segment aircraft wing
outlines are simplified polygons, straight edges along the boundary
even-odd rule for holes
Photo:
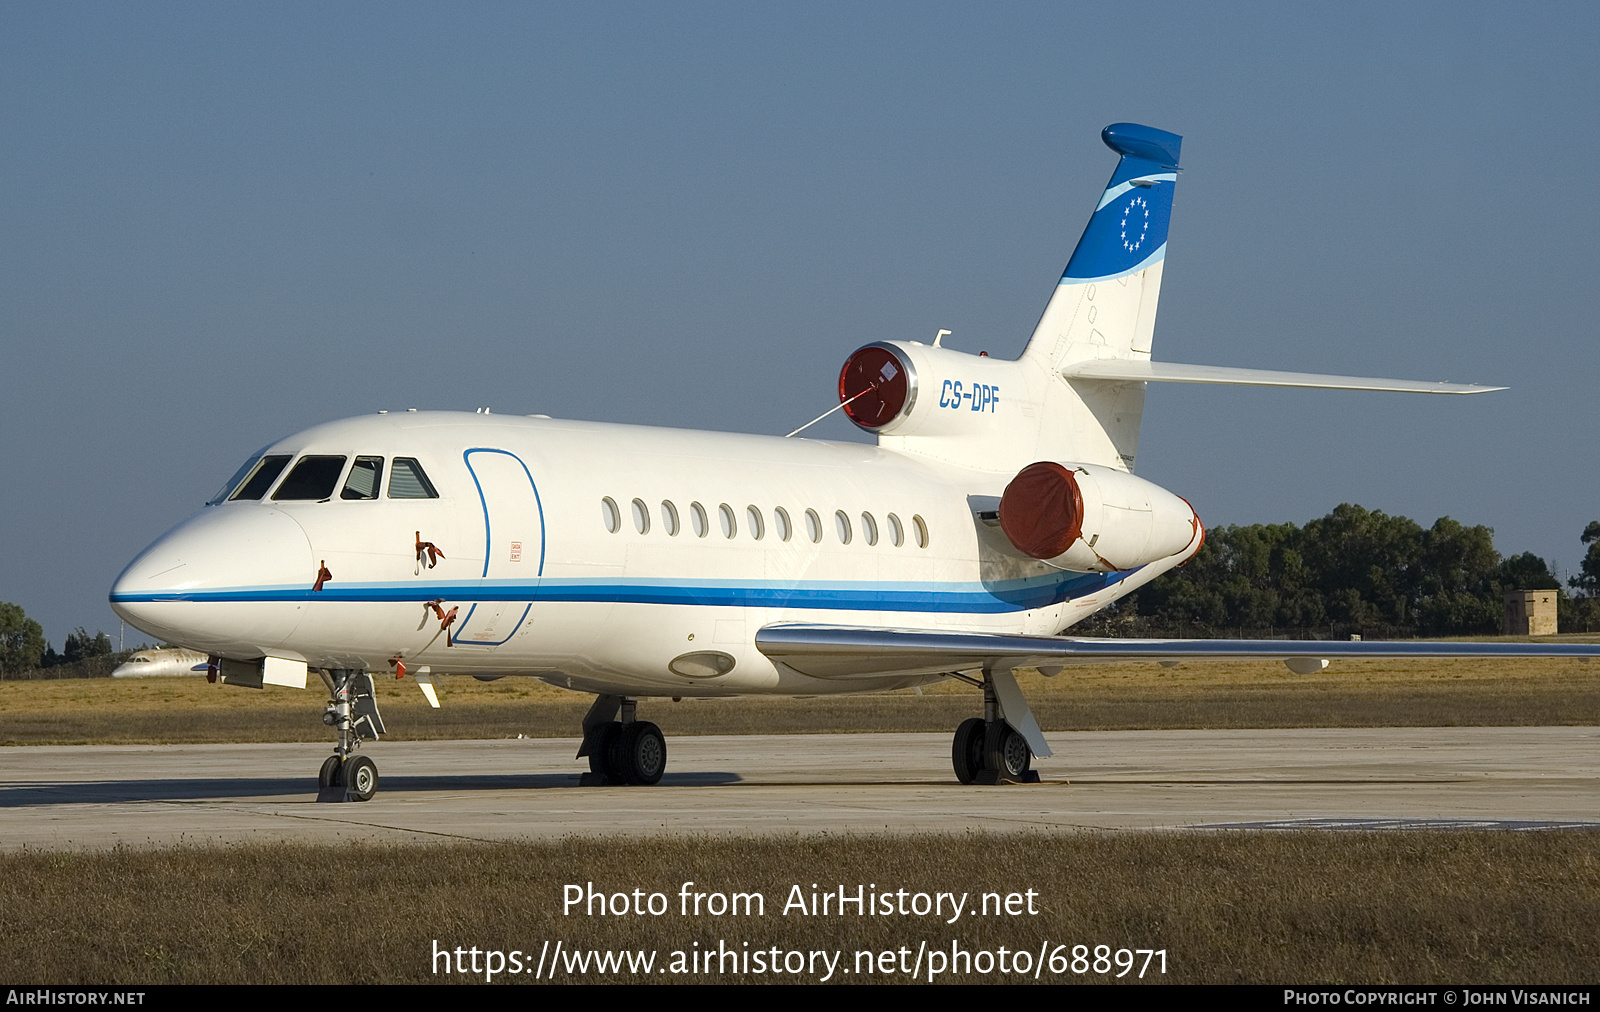
[[[1584,660],[1600,656],[1600,643],[1369,641],[1309,641],[1081,638],[919,629],[780,623],[764,626],[756,635],[756,647],[771,659],[812,677],[843,680],[890,675],[932,674],[988,668],[1032,667],[1059,668],[1066,665],[1108,661],[1209,659],[1306,660],[1397,658],[1574,658]]]

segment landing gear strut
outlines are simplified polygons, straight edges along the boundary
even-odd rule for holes
[[[652,785],[658,783],[664,774],[666,762],[666,747],[663,735],[656,724],[635,719],[636,703],[634,699],[613,695],[599,695],[583,722],[585,737],[576,757],[589,759],[590,772],[580,778],[581,785]]]
[[[362,740],[377,740],[385,729],[375,701],[373,680],[365,670],[334,669],[321,672],[330,697],[323,717],[324,723],[337,729],[339,737],[334,754],[323,763],[318,775],[319,801],[368,801],[376,792],[379,782],[376,763],[368,757],[354,755]]]
[[[985,670],[982,685],[984,693],[984,718],[968,718],[957,728],[952,745],[952,761],[957,780],[963,784],[1038,783],[1039,775],[1030,768],[1035,751],[1026,731],[1031,731],[1042,746],[1043,740],[1010,671]],[[1020,730],[1006,719],[1008,710],[1012,718],[1026,730]],[[1049,755],[1047,746],[1038,754]],[[1002,694],[1007,697],[1002,707]]]

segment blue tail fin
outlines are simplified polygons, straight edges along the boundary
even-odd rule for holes
[[[1133,469],[1142,414],[1144,383],[1070,382],[1060,375],[1065,367],[1089,359],[1149,360],[1182,137],[1146,126],[1122,123],[1105,127],[1101,139],[1121,156],[1021,359],[1049,373],[1041,442],[1066,442],[1063,459],[1092,461]]]
[[[1164,258],[1182,137],[1136,124],[1113,124],[1102,132],[1103,141],[1122,156],[1064,272],[1062,283],[1109,280],[1144,270]]]

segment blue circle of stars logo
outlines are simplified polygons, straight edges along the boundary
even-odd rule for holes
[[[1121,224],[1121,241],[1126,251],[1135,252],[1139,250],[1149,230],[1150,209],[1146,198],[1141,195],[1133,197],[1125,208]]]

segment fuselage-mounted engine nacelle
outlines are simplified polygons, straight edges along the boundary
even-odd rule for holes
[[[882,436],[905,437],[976,436],[1003,442],[1007,427],[1023,414],[1016,410],[1032,400],[1020,363],[910,342],[873,343],[853,351],[841,369],[838,392],[847,416],[859,427]]]
[[[1062,570],[1086,572],[1126,571],[1197,550],[1204,539],[1204,528],[1188,501],[1130,473],[1102,466],[1042,461],[1023,468],[1006,487],[998,509],[1002,531],[1019,552]]]

